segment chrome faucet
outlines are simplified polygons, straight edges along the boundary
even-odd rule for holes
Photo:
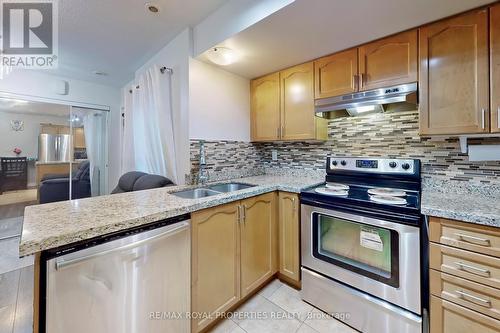
[[[197,181],[198,185],[204,185],[209,179],[209,175],[207,170],[206,169],[205,145],[205,143],[203,140],[200,140],[199,143],[200,143],[199,162],[199,170],[198,177]]]

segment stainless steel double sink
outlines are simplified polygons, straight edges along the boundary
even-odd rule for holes
[[[249,188],[256,186],[257,185],[252,185],[240,183],[226,183],[222,184],[217,184],[204,187],[187,190],[177,192],[173,192],[172,194],[179,197],[189,199],[197,199],[216,195],[224,193],[232,192]]]

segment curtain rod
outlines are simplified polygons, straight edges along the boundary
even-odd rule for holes
[[[173,70],[174,69],[170,68],[164,66],[160,68],[160,71],[163,75],[166,72],[170,74],[173,74]]]
[[[173,69],[165,66],[162,66],[160,69],[160,71],[163,75],[165,72],[169,74],[173,74]],[[138,85],[134,87],[137,88],[135,89],[139,89],[141,87]],[[129,93],[131,93],[134,91],[130,90],[129,89]]]

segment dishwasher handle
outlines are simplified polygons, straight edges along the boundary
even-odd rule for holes
[[[115,252],[121,251],[136,247],[147,242],[169,235],[171,235],[188,228],[189,226],[189,221],[184,221],[175,224],[168,228],[163,232],[144,239],[139,240],[135,242],[107,250],[86,255],[67,260],[60,258],[56,259],[55,264],[56,271],[75,264],[87,260],[98,257]]]

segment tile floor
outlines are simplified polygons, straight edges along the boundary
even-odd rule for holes
[[[29,256],[24,258],[19,258],[18,253],[18,248],[22,226],[23,216],[18,216],[23,214],[25,204],[19,204],[15,205],[4,205],[0,206],[0,302],[0,333],[32,333],[33,311],[33,257]]]
[[[282,283],[278,280],[274,280],[234,312],[231,314],[231,318],[226,319],[219,323],[214,329],[209,332],[214,333],[286,333],[353,333],[357,331],[318,310],[307,303],[302,301],[298,291]]]
[[[18,249],[22,227],[23,217],[19,216],[20,217],[13,217],[4,219],[0,219],[0,274],[2,274],[29,266],[33,264],[33,256],[23,257],[25,258],[19,258],[19,254]]]
[[[0,275],[0,333],[32,333],[33,313],[33,270],[34,266],[29,266],[24,268],[11,271]]]

